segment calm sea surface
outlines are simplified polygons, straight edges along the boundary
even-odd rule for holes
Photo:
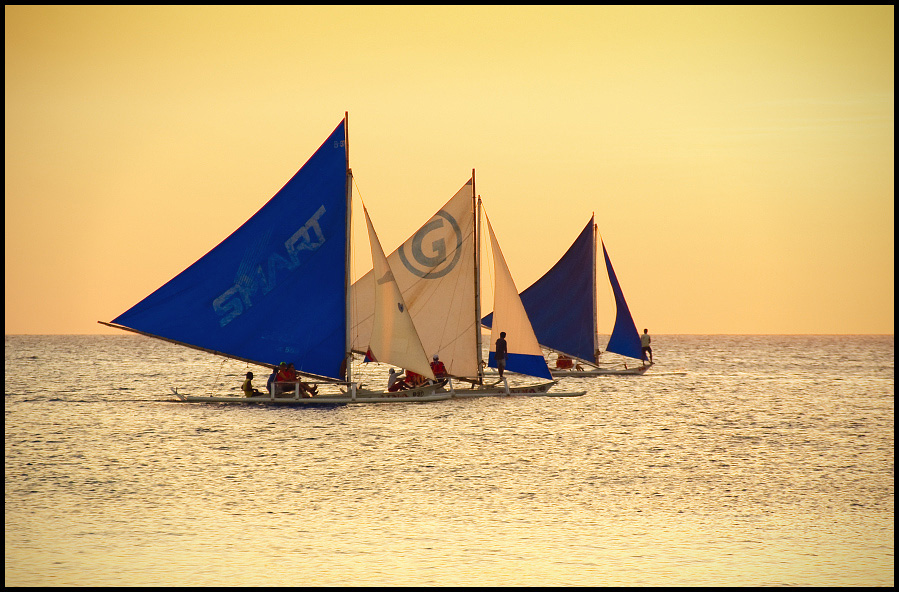
[[[123,336],[5,336],[5,584],[26,586],[249,585],[358,585],[893,586],[894,580],[894,336],[653,336],[656,366],[646,376],[567,379],[556,389],[589,391],[580,398],[499,398],[300,409],[174,403],[169,387],[196,394],[236,392],[248,366],[148,338]],[[252,366],[258,387],[264,387],[264,371]],[[365,368],[386,376],[386,367]]]

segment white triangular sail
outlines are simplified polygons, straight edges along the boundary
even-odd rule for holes
[[[384,253],[366,208],[363,206],[367,224],[371,246],[374,278],[374,302],[373,323],[369,345],[369,349],[376,361],[392,364],[430,378],[435,378],[415,327],[388,261]]]
[[[479,326],[475,303],[474,265],[475,247],[473,196],[473,182],[469,180],[436,214],[402,245],[386,258],[407,306],[425,352],[430,356],[437,353],[451,375],[470,377],[478,376],[477,333]],[[354,283],[351,290],[352,316],[352,346],[355,351],[365,352],[371,338],[375,306],[374,301],[375,287],[374,276],[371,271]]]
[[[496,368],[496,342],[501,332],[505,332],[505,339],[507,343],[507,358],[505,370],[550,379],[552,377],[507,265],[503,256],[491,225],[488,218],[487,220],[494,261],[495,281],[493,318],[488,365]]]

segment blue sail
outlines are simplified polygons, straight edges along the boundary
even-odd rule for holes
[[[641,359],[642,355],[641,339],[630,312],[603,242],[603,252],[609,279],[612,287],[616,305],[616,318],[613,330],[606,348],[607,351],[634,358]]]
[[[276,365],[282,361],[294,363],[298,371],[341,379],[347,348],[346,310],[347,178],[348,159],[346,147],[345,124],[343,120],[317,151],[271,199],[238,229],[189,267],[112,322],[151,335],[254,362]]]
[[[508,353],[506,361],[505,371],[509,371],[545,379],[552,380],[553,378],[545,359],[542,355],[535,355]],[[489,351],[487,363],[488,367],[497,368],[496,357],[496,351]]]
[[[561,259],[545,274],[519,295],[538,341],[542,345],[578,358],[593,361],[595,356],[594,347],[594,293],[593,272],[595,248],[593,226],[593,217]],[[492,327],[493,317],[492,312],[481,320],[485,326]]]

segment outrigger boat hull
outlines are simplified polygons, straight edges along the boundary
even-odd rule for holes
[[[586,391],[562,392],[550,390],[558,381],[551,381],[542,383],[517,386],[509,386],[504,383],[487,384],[480,387],[458,389],[452,388],[448,390],[452,398],[470,398],[489,397],[522,396],[565,397],[574,397],[586,395]]]
[[[611,375],[628,376],[642,376],[647,375],[645,372],[655,365],[651,363],[644,366],[636,366],[632,368],[617,369],[607,368],[594,368],[581,370],[573,369],[569,370],[561,369],[551,369],[553,377],[587,378],[595,376]],[[654,371],[647,376],[683,376],[687,374],[686,370],[679,369],[670,371]]]
[[[308,398],[259,396],[255,397],[221,396],[195,396],[179,393],[176,389],[172,389],[179,402],[192,403],[218,403],[244,405],[266,405],[315,407],[357,404],[430,402],[461,398],[503,397],[510,396],[576,397],[585,395],[587,391],[562,392],[549,390],[556,382],[548,382],[535,385],[511,386],[507,389],[500,385],[486,385],[481,388],[444,390],[438,385],[431,385],[424,388],[393,392],[357,390],[355,398],[349,393],[333,394],[323,394]]]
[[[625,376],[638,375],[643,375],[652,365],[638,366],[632,368],[616,369],[601,368],[586,370],[570,370],[552,369],[551,373],[553,377],[589,377],[607,375],[621,375]]]
[[[452,397],[450,393],[439,390],[439,385],[431,385],[421,388],[394,392],[357,390],[354,397],[351,393],[329,394],[322,394],[307,398],[291,396],[287,397],[273,397],[264,395],[253,397],[221,396],[193,396],[180,393],[175,388],[171,389],[180,402],[197,403],[218,403],[254,405],[307,406],[311,407],[356,404],[414,402],[428,402],[446,400]]]

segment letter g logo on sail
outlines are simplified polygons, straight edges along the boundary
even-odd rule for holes
[[[462,252],[462,233],[456,220],[442,209],[412,237],[411,250],[412,262],[406,255],[406,245],[401,246],[399,250],[399,256],[404,266],[412,273],[422,278],[435,279],[443,276],[450,272],[458,262]]]

